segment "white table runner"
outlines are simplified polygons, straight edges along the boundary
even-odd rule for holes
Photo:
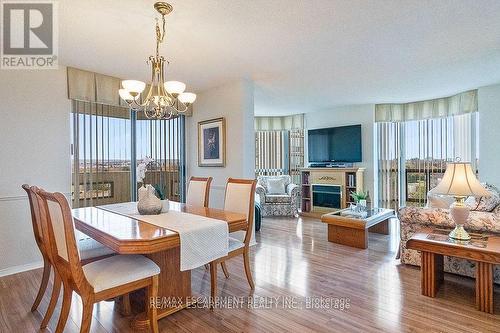
[[[228,243],[229,231],[227,222],[187,213],[175,211],[171,211],[157,215],[140,215],[137,209],[137,203],[133,202],[98,206],[96,207],[119,214],[124,215],[177,232],[180,237],[180,266],[181,271],[190,270],[201,266],[221,257],[227,256],[228,252]]]

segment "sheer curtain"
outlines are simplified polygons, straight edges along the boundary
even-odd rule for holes
[[[469,111],[478,109],[470,105],[471,99],[477,104],[474,94],[467,92],[467,98],[462,97],[463,101],[467,103],[466,112],[459,113],[454,111],[447,113],[442,109],[440,113],[449,115],[442,117],[406,120],[402,121],[380,121],[376,123],[378,182],[378,199],[380,207],[388,207],[396,209],[404,205],[421,206],[426,205],[426,193],[438,184],[446,167],[446,163],[457,159],[470,162],[477,168],[478,158],[477,137],[478,113]],[[387,119],[387,114],[380,117],[380,113],[386,112],[388,108],[385,104],[382,108],[376,108],[376,112],[380,112],[377,119]],[[456,110],[463,109],[456,101],[460,94],[450,97],[455,104],[450,103]],[[404,113],[398,115],[398,119],[409,119]],[[405,108],[412,109],[411,103],[406,103]],[[439,99],[441,104],[446,104],[443,99]],[[396,106],[391,109],[402,109]],[[426,102],[418,102],[422,106]]]

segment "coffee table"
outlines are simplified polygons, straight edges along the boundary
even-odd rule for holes
[[[443,267],[443,256],[451,256],[476,261],[476,308],[481,311],[489,313],[493,313],[494,309],[493,302],[493,265],[500,264],[500,237],[491,235],[475,234],[470,234],[472,238],[470,242],[462,242],[453,240],[448,237],[449,230],[435,229],[423,229],[412,237],[407,242],[406,247],[410,249],[421,251],[421,293],[426,296],[435,297],[440,286],[444,280]]]
[[[382,208],[376,208],[368,209],[365,216],[360,216],[348,208],[327,214],[324,214],[321,218],[321,222],[328,224],[328,241],[357,248],[366,249],[368,246],[368,231],[389,235],[389,219],[395,217],[394,210]]]

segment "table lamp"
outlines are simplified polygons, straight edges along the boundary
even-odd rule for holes
[[[490,196],[489,192],[483,187],[475,176],[470,163],[457,161],[458,162],[448,163],[443,177],[439,184],[429,192],[433,194],[452,196],[455,198],[455,202],[450,206],[450,212],[456,226],[450,233],[449,237],[455,240],[463,241],[467,241],[471,239],[470,235],[466,232],[463,226],[469,217],[469,209],[465,204],[465,199],[469,196]]]

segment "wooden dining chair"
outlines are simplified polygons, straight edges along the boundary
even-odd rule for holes
[[[186,204],[196,206],[208,207],[209,203],[210,186],[213,178],[211,177],[206,178],[200,177],[191,177],[188,183],[187,195],[186,196]]]
[[[144,301],[149,320],[151,332],[158,333],[157,308],[150,306],[149,300],[157,297],[158,287],[158,276],[161,270],[153,261],[141,255],[116,255],[82,266],[75,236],[74,222],[69,204],[63,194],[46,192],[40,189],[36,192],[39,203],[42,226],[48,236],[48,250],[55,269],[61,278],[63,285],[63,301],[60,315],[55,332],[59,333],[64,331],[71,305],[73,291],[77,292],[81,298],[83,306],[83,311],[80,332],[85,333],[89,332],[91,326],[93,307],[95,303],[129,293],[138,289],[147,288],[147,296]]]
[[[229,178],[226,185],[224,205],[224,210],[245,214],[247,221],[244,240],[243,242],[237,239],[229,237],[229,249],[227,256],[216,260],[210,263],[211,284],[211,296],[213,301],[217,294],[217,263],[223,264],[224,273],[228,278],[227,269],[224,262],[229,259],[239,255],[243,255],[244,266],[247,279],[251,289],[255,289],[249,262],[249,247],[251,239],[253,227],[254,207],[256,180],[244,179],[239,179]]]
[[[208,207],[209,203],[209,195],[211,182],[213,178],[211,177],[206,178],[202,177],[194,177],[192,176],[188,182],[188,186],[186,198],[186,204],[188,205],[204,207]],[[209,269],[209,265],[205,263],[205,269]]]
[[[50,258],[50,254],[46,246],[48,240],[44,236],[41,222],[40,209],[36,194],[39,188],[35,186],[30,186],[23,183],[22,188],[27,192],[30,208],[32,225],[35,241],[41,253],[43,261],[43,269],[42,278],[38,292],[31,309],[32,312],[36,311],[46,291],[53,265]],[[78,245],[83,264],[91,262],[115,254],[112,250],[92,239],[79,240]],[[56,271],[54,272],[52,292],[48,307],[40,325],[41,330],[46,328],[56,306],[61,287],[61,280]]]

